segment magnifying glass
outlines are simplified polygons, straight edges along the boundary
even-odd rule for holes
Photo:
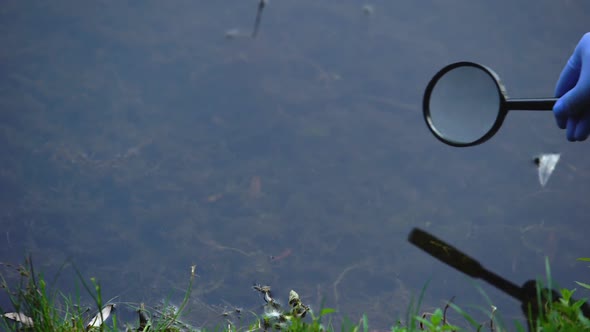
[[[457,147],[464,147],[478,145],[490,139],[500,128],[508,112],[517,110],[528,111],[551,111],[557,99],[555,98],[527,99],[509,99],[498,75],[491,69],[483,65],[471,62],[458,62],[446,66],[436,74],[428,84],[423,101],[423,114],[429,129],[439,140],[449,145]]]

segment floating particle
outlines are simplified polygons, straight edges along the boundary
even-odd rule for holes
[[[239,29],[235,28],[234,29],[230,29],[225,32],[225,38],[228,39],[234,39],[242,36],[243,34]]]

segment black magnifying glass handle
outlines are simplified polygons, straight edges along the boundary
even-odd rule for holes
[[[558,99],[556,98],[541,98],[537,99],[510,99],[506,100],[505,106],[508,110],[519,111],[517,110],[528,111],[552,111],[554,105]]]

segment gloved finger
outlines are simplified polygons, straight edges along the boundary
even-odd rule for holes
[[[562,96],[554,105],[553,110],[556,119],[560,119],[564,116],[575,116],[586,110],[590,109],[590,62],[582,66],[580,74],[580,78],[576,85]]]
[[[563,112],[558,113],[554,107],[554,113],[557,125],[560,129],[566,129],[568,116],[564,114],[563,113]]]
[[[581,64],[579,57],[579,52],[574,52],[563,69],[556,85],[555,92],[555,97],[559,98],[572,89],[577,83],[580,76]]]
[[[565,129],[567,125],[567,120],[572,109],[571,103],[575,96],[565,96],[574,89],[580,76],[581,65],[579,65],[580,61],[578,59],[579,53],[575,51],[568,61],[561,74],[556,86],[555,95],[556,97],[560,98],[553,107],[553,111],[558,128]]]
[[[586,112],[577,122],[576,124],[575,133],[574,137],[576,141],[583,141],[587,139],[590,134],[590,112]]]
[[[562,129],[568,129],[567,137],[573,137],[575,130],[575,124],[571,121],[577,116],[574,106],[572,105],[574,100],[579,97],[576,96],[577,93],[575,88],[566,93],[560,98],[556,102],[553,107],[553,113],[555,117],[558,127]],[[571,129],[573,125],[574,129]]]
[[[577,84],[583,64],[583,59],[587,57],[587,53],[590,49],[590,33],[586,33],[579,41],[572,55],[569,59],[566,65],[562,71],[556,85],[555,93],[555,97],[560,98]]]
[[[566,136],[567,140],[571,142],[575,141],[575,136],[576,126],[578,121],[574,116],[570,116],[567,120]]]

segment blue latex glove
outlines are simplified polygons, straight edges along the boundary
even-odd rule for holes
[[[555,95],[559,99],[554,106],[553,111],[559,128],[566,129],[566,136],[569,141],[583,141],[589,136],[590,132],[590,33],[586,33],[579,42],[573,54],[564,68],[557,83]]]

